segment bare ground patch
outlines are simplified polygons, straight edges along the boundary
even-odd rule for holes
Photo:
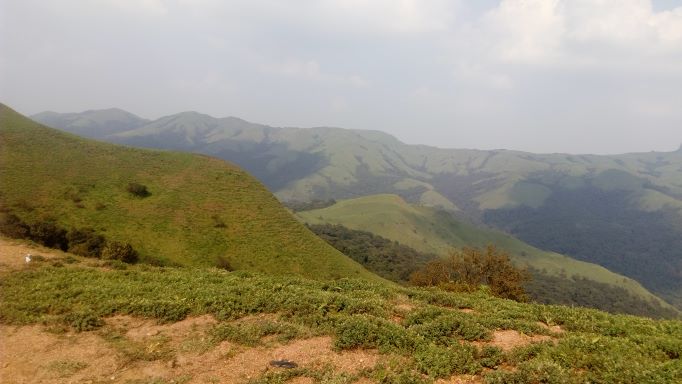
[[[204,383],[209,382],[232,383],[244,383],[269,371],[280,369],[270,366],[270,361],[284,359],[295,362],[299,367],[317,369],[332,367],[335,372],[357,373],[361,370],[373,368],[382,358],[376,351],[358,350],[339,352],[333,350],[331,337],[325,336],[299,340],[283,345],[254,347],[250,348],[227,342],[206,349],[182,348],[185,344],[202,335],[216,321],[210,316],[190,318],[174,324],[158,325],[152,320],[138,319],[127,316],[116,316],[106,320],[107,325],[100,331],[56,335],[45,331],[44,326],[0,326],[0,337],[2,335],[0,377],[2,383],[94,383],[98,382],[123,383],[141,379],[168,382]],[[164,336],[173,350],[170,358],[126,360],[122,355],[120,346],[105,339],[105,333],[117,330],[123,335],[116,343],[130,343],[147,348],[155,347],[154,341]],[[304,384],[311,381],[305,378],[299,378],[292,382]]]
[[[474,342],[474,344],[478,346],[489,345],[498,347],[506,352],[514,348],[544,341],[553,340],[552,336],[542,335],[527,335],[515,330],[498,330],[493,333],[492,341]]]
[[[26,263],[25,258],[26,254],[39,255],[47,259],[57,258],[66,256],[66,253],[53,249],[48,248],[18,240],[14,240],[0,237],[0,271],[12,271],[31,267],[31,263]]]

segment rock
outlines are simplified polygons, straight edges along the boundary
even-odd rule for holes
[[[297,363],[286,360],[273,360],[268,363],[272,366],[276,367],[289,369],[298,367]]]

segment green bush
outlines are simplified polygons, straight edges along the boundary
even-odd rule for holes
[[[415,344],[404,329],[391,322],[384,319],[366,315],[354,315],[347,318],[336,326],[336,331],[337,337],[334,344],[335,348],[341,349],[364,348],[370,349],[376,348],[382,351],[403,351],[413,349]]]
[[[67,231],[51,221],[39,221],[41,222],[34,223],[30,225],[30,238],[35,241],[47,247],[60,249],[66,251],[68,247]]]
[[[30,235],[30,227],[19,218],[19,217],[12,213],[2,212],[0,215],[0,232],[12,238],[28,238]]]
[[[106,243],[104,236],[97,234],[93,228],[84,228],[82,229],[74,229],[68,232],[67,236],[68,244],[68,252],[87,257],[100,257],[103,249]]]
[[[537,359],[519,365],[518,370],[513,372],[505,371],[495,371],[485,376],[485,382],[488,384],[535,384],[539,383],[546,384],[565,384],[582,382],[568,371],[555,362],[548,360],[537,360]]]
[[[449,347],[444,347],[429,343],[421,345],[418,347],[414,355],[417,367],[422,372],[432,377],[446,377],[455,374],[477,374],[481,369],[475,358],[475,348],[467,345],[461,345],[457,344]]]
[[[130,182],[132,183],[129,183],[126,189],[129,193],[137,197],[144,198],[150,196],[151,194],[148,190],[146,186],[135,182]]]
[[[492,346],[484,346],[478,354],[478,358],[479,362],[483,367],[488,368],[495,368],[501,364],[504,360],[504,354],[502,350],[498,347]]]
[[[89,331],[97,329],[104,325],[104,322],[100,318],[100,317],[90,312],[73,312],[75,313],[68,314],[65,319],[68,325],[75,329],[77,332]]]
[[[138,255],[137,253],[130,244],[114,241],[109,241],[106,245],[101,252],[101,259],[118,260],[127,263],[135,263],[138,259]]]

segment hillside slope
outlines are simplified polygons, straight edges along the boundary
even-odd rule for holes
[[[344,199],[383,193],[397,194],[409,202],[461,212],[473,221],[497,227],[534,246],[598,264],[637,280],[649,289],[682,309],[682,151],[638,153],[606,156],[557,154],[536,154],[505,150],[444,149],[418,145],[408,145],[385,133],[322,127],[306,129],[268,127],[233,118],[218,119],[195,113],[181,113],[162,118],[145,125],[107,136],[106,140],[132,145],[179,149],[213,155],[239,164],[260,179],[283,201],[321,199]],[[67,124],[59,127],[72,131],[82,128]]]
[[[233,383],[238,384],[295,383],[568,383],[604,383],[677,384],[682,380],[682,322],[610,314],[582,308],[528,304],[494,298],[483,292],[457,293],[373,283],[356,279],[344,279],[333,282],[202,268],[161,268],[133,265],[118,271],[87,259],[8,244],[0,236],[0,335],[3,341],[3,363],[0,367],[0,381],[13,382]],[[42,260],[7,268],[12,260],[21,259],[26,252],[45,255]],[[288,369],[275,367],[283,358],[291,362]]]
[[[112,239],[131,243],[145,260],[160,260],[182,265],[213,266],[220,257],[233,268],[271,273],[292,273],[315,278],[328,278],[349,276],[379,279],[315,236],[302,225],[255,179],[240,169],[221,160],[198,155],[135,149],[83,139],[41,125],[22,116],[5,106],[0,106],[0,203],[3,209],[11,211],[27,222],[54,220],[66,229],[90,227]],[[142,198],[131,195],[126,189],[130,182],[142,184],[151,192],[150,196]]]
[[[410,205],[397,195],[373,195],[360,198],[344,200],[326,208],[300,212],[296,214],[309,224],[331,223],[339,224],[352,229],[368,231],[424,252],[446,255],[450,249],[465,247],[484,247],[490,243],[509,252],[516,263],[529,266],[547,275],[564,279],[585,279],[622,288],[647,302],[654,300],[665,307],[670,307],[635,281],[610,271],[598,265],[576,260],[559,254],[538,249],[499,231],[477,228],[456,219],[451,214],[431,208]]]

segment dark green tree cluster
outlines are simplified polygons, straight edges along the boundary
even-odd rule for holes
[[[437,258],[434,254],[421,253],[409,247],[365,231],[353,230],[340,225],[325,224],[308,226],[312,231],[335,248],[361,264],[371,271],[387,279],[405,284],[409,279],[410,274],[422,267],[428,262]]]
[[[49,220],[26,223],[13,213],[5,212],[0,212],[0,233],[13,238],[28,239],[50,248],[58,249],[86,257],[99,258],[113,260],[117,260],[128,263],[135,263],[138,259],[138,254],[130,244],[116,241],[109,241],[103,236],[91,228],[76,228],[69,230],[62,228],[54,221]]]
[[[530,298],[534,301],[544,304],[549,304],[595,308],[612,313],[620,313],[657,318],[674,318],[679,317],[679,313],[670,308],[663,307],[659,302],[646,300],[630,293],[624,288],[579,277],[552,276],[535,269],[529,269],[533,277],[526,285],[526,289]]]
[[[466,247],[461,250],[451,252],[447,259],[431,261],[425,266],[411,275],[410,281],[413,285],[422,286],[437,286],[447,290],[460,291],[474,291],[481,285],[486,285],[495,296],[520,301],[527,301],[527,296],[523,285],[530,279],[530,275],[526,270],[515,267],[511,262],[509,254],[504,251],[498,250],[494,245],[490,245],[484,249]]]
[[[638,198],[638,191],[610,190],[606,191],[590,186],[576,189],[565,189],[554,187],[552,194],[540,208],[521,207],[486,211],[484,217],[485,221],[539,248],[556,252],[601,265],[613,271],[635,279],[651,290],[663,295],[677,306],[682,306],[682,298],[674,296],[682,287],[682,222],[674,210],[646,212],[633,205]]]

